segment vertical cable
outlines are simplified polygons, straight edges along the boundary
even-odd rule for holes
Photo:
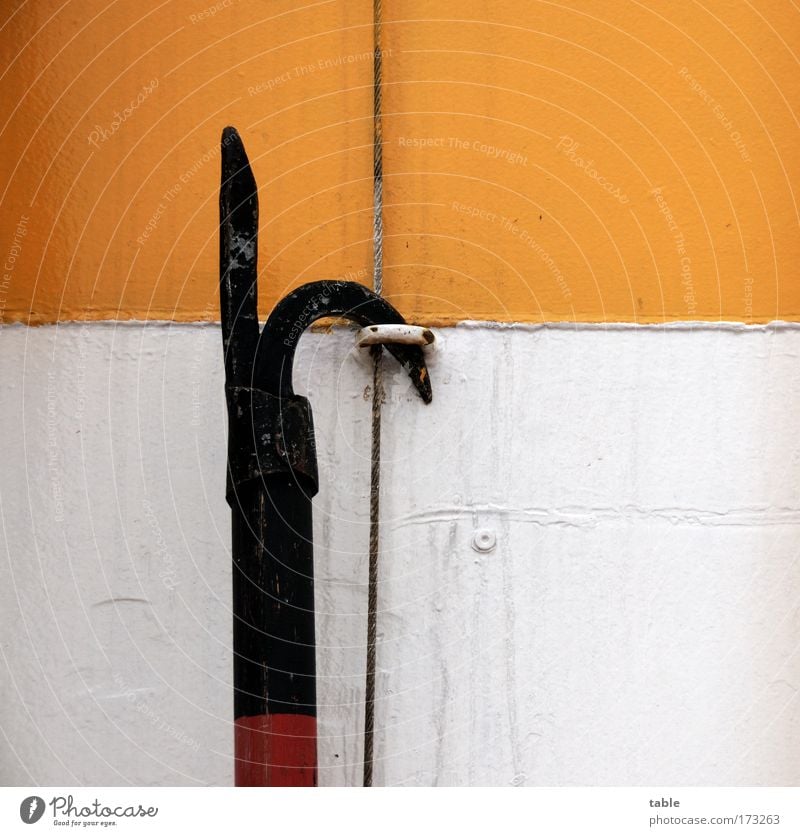
[[[363,786],[368,787],[373,785],[375,678],[376,666],[377,612],[380,491],[381,406],[383,400],[382,349],[379,344],[371,348],[373,360],[373,398],[372,402],[369,559],[367,647],[365,701],[364,752]],[[383,276],[383,176],[381,108],[382,104],[381,0],[373,0],[373,45],[374,49],[373,70],[373,256],[374,289],[377,294],[382,294]]]
[[[374,292],[382,295],[383,275],[383,186],[382,127],[382,67],[381,34],[382,0],[373,0],[373,30],[374,52],[373,66],[374,70],[373,91],[373,196]]]

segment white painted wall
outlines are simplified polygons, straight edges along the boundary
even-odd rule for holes
[[[800,331],[793,328],[726,329],[721,327],[507,329],[465,326],[441,331],[430,361],[435,403],[426,408],[388,361],[390,402],[384,411],[383,540],[378,693],[377,783],[391,784],[800,784],[800,564]],[[224,501],[225,427],[220,335],[216,326],[90,324],[0,329],[0,506],[3,534],[0,564],[0,731],[0,781],[5,784],[227,784],[232,776],[229,514]],[[313,402],[323,483],[315,504],[322,784],[357,783],[360,772],[369,442],[369,360],[352,348],[351,332],[305,336],[294,382]],[[497,546],[485,554],[472,549],[473,535],[482,528],[495,533]]]

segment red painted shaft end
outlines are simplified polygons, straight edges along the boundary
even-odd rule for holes
[[[315,717],[297,714],[268,714],[264,715],[241,717],[235,720],[235,786],[317,786],[317,734]]]

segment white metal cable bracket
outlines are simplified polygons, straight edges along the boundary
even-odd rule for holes
[[[380,324],[365,327],[358,331],[356,341],[357,347],[367,347],[376,345],[395,344],[429,346],[434,343],[435,337],[433,331],[426,327],[403,324]]]

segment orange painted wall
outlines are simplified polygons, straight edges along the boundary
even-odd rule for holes
[[[800,233],[794,184],[800,181],[799,84],[800,14],[788,0],[755,3],[636,0],[515,0],[384,0],[386,223],[386,292],[410,318],[434,324],[462,319],[616,321],[800,319]],[[3,139],[0,309],[7,321],[43,322],[81,318],[217,319],[218,136],[223,125],[235,123],[244,137],[261,189],[261,299],[264,312],[294,284],[342,275],[369,283],[371,257],[371,1],[322,0],[302,4],[285,0],[136,0],[35,0],[3,14],[0,122]]]

